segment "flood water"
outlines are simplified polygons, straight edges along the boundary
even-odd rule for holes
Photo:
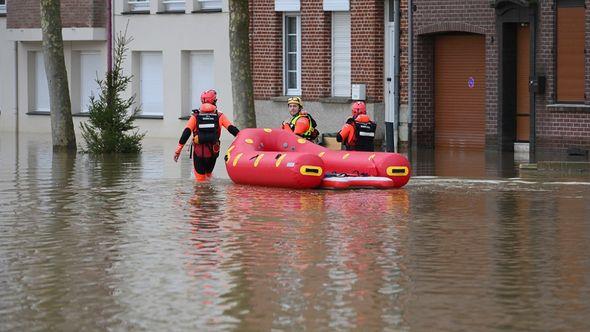
[[[228,179],[221,157],[211,183],[194,184],[186,152],[178,165],[171,160],[176,140],[145,140],[142,156],[92,158],[86,155],[52,154],[49,136],[2,134],[0,138],[0,331],[94,330],[137,331],[233,330],[246,331],[286,330],[485,331],[590,331],[590,180],[519,175],[513,160],[483,153],[449,152],[428,154],[414,161],[416,175],[404,189],[343,191],[274,189],[235,185]]]

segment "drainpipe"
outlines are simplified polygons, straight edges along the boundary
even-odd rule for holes
[[[15,133],[17,137],[17,143],[18,145],[19,122],[19,91],[18,68],[18,41],[14,41],[14,54],[15,58],[14,69],[14,100],[15,104],[14,108],[15,116]]]
[[[530,92],[530,127],[529,150],[529,163],[536,163],[536,97],[538,85],[538,79],[536,69],[536,50],[537,18],[536,20],[538,7],[535,5],[530,5],[533,7],[529,10],[530,32],[531,33],[530,40],[531,45],[530,66],[530,72],[531,78],[529,82]]]
[[[411,158],[411,150],[413,142],[412,137],[413,111],[413,0],[408,0],[408,125],[408,142],[407,140],[408,148],[408,157]]]
[[[400,83],[399,75],[400,67],[399,51],[400,47],[400,24],[399,20],[400,0],[389,1],[390,7],[392,4],[394,8],[390,8],[389,13],[391,15],[393,11],[394,30],[393,53],[394,58],[393,71],[394,69],[393,86],[394,98],[393,105],[390,105],[389,109],[386,115],[385,127],[386,149],[387,152],[398,152],[399,127]],[[390,84],[391,78],[387,78],[388,84]],[[393,87],[389,86],[390,90]],[[391,16],[387,19],[390,20]]]
[[[112,0],[107,0],[107,12],[108,16],[107,21],[107,68],[108,72],[112,71],[112,41],[113,37],[112,35],[113,25],[112,23],[113,19]]]
[[[394,117],[394,135],[395,133],[393,144],[394,142],[394,152],[398,152],[399,140],[400,97],[400,25],[400,0],[395,0],[394,3],[395,6],[394,11],[394,22],[395,26],[394,28],[396,36],[394,43],[394,55],[395,59],[394,78],[394,90],[395,88],[394,103],[395,110]]]

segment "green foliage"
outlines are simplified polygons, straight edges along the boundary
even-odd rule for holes
[[[89,121],[80,124],[82,135],[88,148],[83,151],[94,154],[109,153],[135,153],[140,152],[142,147],[141,142],[145,135],[137,130],[133,131],[136,127],[133,123],[137,114],[141,111],[139,107],[134,107],[135,95],[125,100],[121,97],[133,77],[123,75],[122,65],[128,48],[127,46],[133,39],[127,38],[126,33],[118,35],[115,41],[114,56],[114,65],[112,71],[107,71],[105,79],[96,79],[100,87],[99,97],[91,96],[89,107]]]

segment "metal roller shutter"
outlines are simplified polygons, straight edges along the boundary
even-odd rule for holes
[[[485,145],[485,91],[486,87],[485,76],[485,40],[483,35],[443,35],[436,37],[435,41],[434,78],[435,118],[435,145],[439,146],[483,149]]]

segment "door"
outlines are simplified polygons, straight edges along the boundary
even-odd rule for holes
[[[455,34],[451,35],[443,35],[435,37],[434,72],[435,124],[435,146],[480,149],[485,148],[485,92],[486,88],[485,65],[485,39],[483,35],[467,34]]]

